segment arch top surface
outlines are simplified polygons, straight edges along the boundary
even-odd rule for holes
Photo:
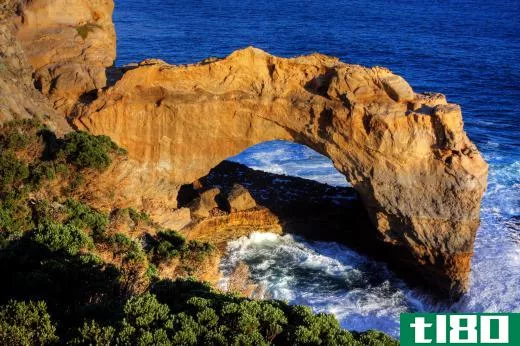
[[[128,150],[130,158],[139,163],[143,170],[163,172],[172,184],[181,185],[198,179],[223,160],[261,142],[277,139],[290,140],[307,146],[328,157],[359,193],[382,242],[402,256],[402,263],[418,271],[426,282],[442,293],[458,295],[466,289],[474,238],[479,222],[480,201],[486,186],[487,165],[478,151],[465,134],[460,107],[447,102],[443,94],[416,94],[404,79],[381,67],[368,68],[342,63],[338,59],[318,54],[288,59],[276,57],[255,48],[248,48],[233,53],[225,59],[210,59],[194,65],[182,66],[169,65],[159,60],[147,60],[128,70],[116,84],[101,92],[98,98],[91,103],[78,108],[74,124],[95,134],[106,134]]]

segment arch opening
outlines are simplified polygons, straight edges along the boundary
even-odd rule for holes
[[[377,231],[372,240],[371,247],[383,244],[385,260],[399,262],[398,267],[425,285],[444,295],[460,296],[467,288],[475,233],[478,227],[480,200],[486,185],[487,165],[464,132],[460,107],[448,103],[442,94],[416,94],[404,79],[383,68],[367,68],[343,63],[334,58],[317,54],[289,59],[275,57],[257,49],[249,48],[234,53],[224,59],[217,59],[187,66],[172,66],[160,61],[144,62],[135,69],[125,72],[121,79],[87,106],[78,110],[74,123],[78,128],[97,134],[107,134],[128,151],[130,160],[136,161],[137,169],[129,164],[127,169],[139,175],[131,183],[139,182],[143,194],[140,198],[171,207],[176,196],[164,198],[166,192],[207,175],[209,170],[227,158],[238,154],[250,146],[270,140],[289,140],[305,145],[330,158],[338,170],[345,175],[359,195],[371,222]],[[145,173],[152,177],[150,186],[142,187]]]
[[[200,225],[185,230],[188,237],[211,240],[219,239],[221,249],[227,241],[235,240],[238,235],[247,236],[254,232],[263,231],[302,236],[311,240],[339,242],[366,254],[375,255],[373,240],[376,235],[376,231],[357,192],[334,166],[331,160],[306,146],[293,142],[280,140],[262,142],[249,147],[240,153],[225,160],[213,167],[207,175],[190,184],[182,185],[178,195],[178,208],[191,208],[196,220],[202,221]],[[230,205],[229,197],[238,186],[243,187],[254,200],[254,205],[239,206],[238,210]],[[205,219],[209,217],[221,218],[220,222],[211,223]],[[229,231],[229,227],[236,227],[235,231],[227,234],[216,234]],[[210,201],[200,201],[209,197]]]

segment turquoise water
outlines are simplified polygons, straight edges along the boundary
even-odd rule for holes
[[[517,107],[520,101],[520,1],[448,0],[427,1],[405,0],[390,2],[381,0],[361,1],[262,0],[248,1],[125,0],[117,2],[114,18],[118,35],[118,65],[134,62],[150,57],[160,58],[172,63],[191,63],[210,56],[224,56],[238,48],[254,45],[276,55],[293,56],[317,51],[340,57],[343,61],[371,66],[382,65],[405,77],[416,91],[434,91],[446,94],[449,101],[462,105],[466,131],[490,164],[489,185],[482,204],[482,223],[477,236],[470,291],[456,304],[447,308],[456,311],[520,311],[520,175],[520,129]],[[315,243],[288,237],[254,237],[230,243],[230,256],[222,263],[225,270],[241,259],[250,264],[253,277],[267,286],[274,297],[307,304],[318,310],[335,313],[345,327],[362,330],[376,327],[397,336],[398,313],[404,311],[444,309],[448,307],[431,305],[427,298],[408,288],[380,263],[373,263],[351,250],[334,243]],[[335,185],[348,184],[327,159],[304,147],[289,143],[276,141],[252,147],[233,159],[255,168],[304,177]],[[320,285],[308,278],[319,277]]]

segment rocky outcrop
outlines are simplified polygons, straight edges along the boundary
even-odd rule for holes
[[[349,187],[335,187],[301,178],[257,171],[235,162],[224,161],[211,170],[209,174],[198,181],[195,187],[207,192],[218,186],[221,196],[226,196],[225,201],[219,208],[224,208],[208,217],[196,220],[180,230],[187,238],[210,241],[225,251],[228,242],[243,236],[247,236],[254,232],[269,232],[302,235],[310,239],[341,242],[355,247],[360,250],[374,254],[374,230],[354,189]],[[242,196],[247,203],[234,204],[238,208],[230,208],[236,198],[232,196]],[[186,198],[187,191],[180,191],[183,206],[189,198],[198,199],[192,194]]]
[[[247,189],[243,186],[239,184],[234,184],[226,199],[229,206],[229,211],[243,211],[251,209],[256,207],[256,202]]]
[[[212,211],[220,206],[218,205],[217,199],[220,194],[220,188],[215,187],[201,193],[200,196],[195,199],[189,206],[190,211],[194,216],[202,218],[210,216]]]
[[[98,134],[108,134],[129,152],[129,158],[115,162],[107,171],[86,183],[83,197],[101,208],[132,206],[147,210],[156,221],[166,227],[201,227],[191,219],[211,218],[203,222],[239,224],[250,214],[257,224],[277,222],[270,210],[254,207],[257,200],[240,189],[227,194],[230,213],[225,215],[215,199],[202,200],[203,192],[190,208],[177,209],[177,195],[182,186],[206,175],[213,166],[250,146],[267,140],[284,139],[304,144],[329,157],[359,194],[387,258],[400,263],[401,268],[412,270],[421,280],[440,292],[458,295],[466,289],[475,233],[479,223],[480,200],[486,185],[487,165],[464,132],[460,108],[438,94],[416,94],[404,79],[381,67],[369,68],[342,63],[338,59],[318,54],[290,59],[277,58],[255,48],[237,51],[225,59],[210,59],[190,66],[173,66],[156,59],[111,72],[108,88],[105,68],[111,66],[115,57],[115,32],[111,17],[114,5],[112,0],[6,0],[0,6],[0,99],[0,122],[16,119],[37,118],[61,134],[71,129],[57,114],[73,116],[76,127]],[[51,107],[34,86],[41,90],[51,102]]]
[[[318,54],[290,59],[274,57],[258,49],[250,48],[233,53],[225,59],[211,60],[188,66],[173,66],[157,60],[146,61],[126,72],[116,84],[101,92],[95,101],[77,109],[75,125],[96,134],[107,134],[128,150],[130,159],[139,162],[139,174],[144,175],[151,171],[173,185],[181,185],[198,179],[224,159],[239,153],[248,147],[267,140],[282,139],[301,143],[329,157],[360,195],[369,216],[377,230],[379,239],[390,248],[397,249],[404,267],[415,269],[432,288],[444,293],[459,294],[466,289],[475,233],[479,224],[480,201],[486,185],[487,165],[464,132],[460,106],[448,103],[441,94],[416,94],[404,79],[381,67],[368,68],[342,63],[338,59]]]
[[[36,119],[50,127],[51,129],[60,134],[70,131],[70,127],[63,117],[57,115],[55,110],[51,106],[46,98],[34,88],[32,77],[32,69],[27,59],[26,55],[14,34],[14,28],[11,22],[11,19],[19,5],[18,1],[9,0],[11,1],[4,1],[0,6],[0,114],[0,124],[13,120],[28,119]]]
[[[16,15],[11,19],[16,28],[16,36],[29,60],[34,72],[35,85],[50,99],[55,109],[63,115],[67,115],[78,101],[88,100],[97,90],[106,86],[106,77],[105,68],[112,65],[115,58],[116,40],[114,26],[112,22],[112,14],[114,6],[113,0],[27,0],[19,3]]]

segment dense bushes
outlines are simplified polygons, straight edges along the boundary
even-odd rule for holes
[[[216,292],[207,285],[191,280],[166,280],[151,282],[150,291],[135,295],[129,295],[128,285],[136,282],[137,276],[128,276],[125,265],[118,267],[106,263],[100,258],[87,252],[89,241],[85,239],[85,232],[73,225],[61,225],[40,223],[37,230],[18,240],[11,241],[7,247],[0,251],[0,274],[6,281],[0,288],[0,303],[8,304],[9,299],[16,299],[20,301],[42,300],[47,302],[52,323],[44,312],[38,314],[44,317],[41,321],[23,325],[21,320],[15,323],[5,318],[0,320],[32,330],[6,335],[12,340],[19,334],[34,339],[39,332],[40,325],[49,326],[56,325],[56,334],[60,343],[87,344],[153,345],[160,344],[185,345],[289,345],[359,345],[358,340],[370,345],[390,345],[396,342],[381,334],[372,333],[356,335],[342,329],[332,315],[313,314],[309,308],[288,305],[278,301],[256,301]],[[145,258],[140,244],[121,234],[116,234],[110,237],[112,255],[140,263]],[[48,344],[51,340],[38,340],[37,344]],[[48,326],[42,329],[52,331]]]
[[[155,237],[148,236],[145,239],[147,246],[146,250],[152,262],[156,265],[167,262],[176,257],[179,257],[183,262],[183,267],[184,271],[189,272],[195,270],[191,267],[200,263],[209,256],[216,250],[212,244],[205,242],[200,242],[195,240],[191,240],[187,242],[183,236],[177,232],[172,230],[163,230],[158,232]]]
[[[190,279],[162,280],[158,277],[162,269],[177,266],[172,277],[192,275],[216,250],[211,244],[187,239],[175,231],[162,229],[145,214],[131,209],[122,209],[107,215],[79,201],[58,196],[36,198],[58,176],[72,185],[81,184],[84,169],[101,170],[107,168],[113,156],[123,152],[108,138],[74,131],[60,140],[34,121],[20,121],[2,125],[0,133],[0,275],[3,281],[0,287],[0,344],[13,345],[44,344],[143,345],[169,344],[178,345],[359,345],[392,345],[395,341],[378,332],[355,334],[341,329],[336,319],[327,314],[313,314],[309,308],[288,305],[278,301],[255,301],[214,291],[210,286]]]
[[[381,333],[373,331],[362,333],[351,333],[340,328],[337,320],[330,314],[313,314],[309,307],[291,306],[279,301],[254,301],[216,293],[207,288],[202,288],[205,297],[194,296],[178,299],[175,306],[182,305],[181,311],[174,311],[167,302],[160,302],[160,298],[148,292],[128,299],[122,307],[121,315],[116,319],[102,323],[92,320],[83,323],[72,336],[72,344],[164,345],[340,345],[359,345],[382,346],[397,345],[396,341]],[[186,285],[184,281],[176,282],[163,283],[175,290],[177,285]]]
[[[0,156],[0,181],[2,192],[6,192],[11,189],[18,187],[24,179],[26,179],[29,175],[29,169],[27,165],[21,161],[17,159],[13,152],[9,151],[5,151]]]
[[[65,201],[65,205],[67,209],[67,217],[68,215],[67,223],[78,227],[85,230],[90,230],[95,240],[101,240],[104,236],[108,222],[108,216],[91,208],[87,205],[70,198]]]
[[[50,319],[45,302],[18,302],[10,300],[6,305],[0,307],[0,344],[5,345],[43,345],[59,341],[55,334],[55,328]]]
[[[156,237],[149,237],[147,240],[149,244],[148,252],[149,252],[153,263],[157,264],[168,261],[177,256],[179,256],[180,252],[182,251],[185,244],[185,239],[181,235],[174,231],[170,230],[166,230],[162,231],[159,231]]]
[[[35,120],[29,119],[12,121],[2,125],[0,135],[0,148],[1,152],[10,150],[15,151],[26,148],[32,142],[36,141],[37,139],[35,135],[43,127]]]
[[[73,255],[77,254],[82,249],[87,248],[91,248],[93,245],[91,238],[83,231],[75,226],[70,224],[60,224],[49,221],[39,224],[33,235],[34,241],[44,246],[51,251],[63,251],[68,254]]]
[[[88,168],[105,169],[110,165],[111,159],[109,155],[111,152],[124,153],[125,151],[121,149],[106,136],[94,136],[82,131],[68,133],[65,137],[60,148],[59,155],[63,155],[66,157],[67,161],[81,168]]]
[[[29,196],[41,189],[45,183],[51,181],[60,175],[63,186],[68,182],[70,190],[78,187],[83,180],[82,169],[89,168],[101,170],[107,167],[111,161],[111,156],[121,154],[125,150],[119,149],[107,136],[93,136],[83,132],[71,132],[62,139],[57,139],[54,134],[34,120],[21,120],[9,122],[0,126],[0,247],[4,246],[6,242],[20,236],[25,232],[33,229],[35,225],[32,219],[32,212],[29,201]],[[101,236],[106,222],[105,218],[81,206],[68,203],[66,208],[70,209],[71,219],[68,223],[82,229],[88,228],[93,231],[95,238]]]

